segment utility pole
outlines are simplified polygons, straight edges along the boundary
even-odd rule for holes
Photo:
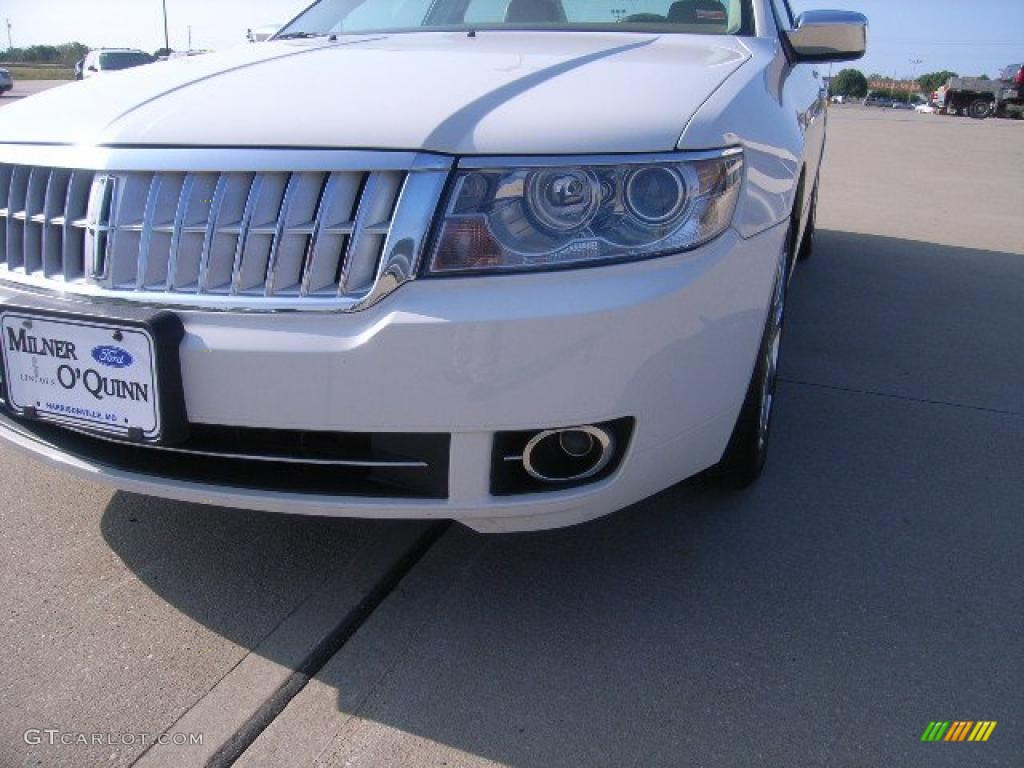
[[[911,89],[913,93],[913,91],[916,80],[916,73],[918,68],[923,62],[921,58],[910,59],[910,63],[912,66]]]
[[[13,50],[12,33],[11,34],[12,27],[12,23],[8,17],[6,22],[8,41],[8,50]]]
[[[167,15],[167,7],[166,0],[162,0],[163,16],[164,29],[165,45],[165,49],[169,51],[170,50],[169,41],[168,18]]]
[[[188,28],[188,51],[192,51],[192,25],[188,25],[187,30]]]

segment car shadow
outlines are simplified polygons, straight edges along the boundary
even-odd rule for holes
[[[101,532],[108,545],[143,583],[185,615],[244,648],[253,649],[320,584],[339,561],[353,560],[367,543],[409,523],[399,522],[335,519],[265,513],[221,508],[118,492],[109,501],[101,521]]]

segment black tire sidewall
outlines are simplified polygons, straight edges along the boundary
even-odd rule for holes
[[[975,119],[986,119],[992,114],[992,107],[991,103],[982,99],[978,99],[971,102],[968,107],[968,112],[969,116]]]
[[[760,439],[760,418],[763,395],[762,383],[768,363],[768,348],[772,341],[772,325],[775,308],[774,300],[781,280],[783,311],[781,329],[785,328],[787,284],[786,271],[781,269],[773,286],[769,308],[757,353],[756,362],[737,421],[722,459],[714,469],[720,483],[725,487],[739,490],[751,486],[760,475],[767,459],[775,408],[769,416],[763,443]],[[796,226],[791,224],[790,233],[787,237],[787,253],[792,253],[796,236]]]
[[[808,213],[808,220],[798,252],[796,257],[797,261],[804,261],[810,258],[814,252],[816,228],[816,213],[818,201],[818,196],[819,182],[815,181]]]

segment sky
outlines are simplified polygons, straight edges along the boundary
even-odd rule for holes
[[[838,8],[865,13],[870,22],[868,55],[853,65],[868,74],[879,73],[891,76],[895,71],[900,78],[922,73],[949,70],[964,75],[988,75],[995,78],[1007,64],[1024,62],[1024,0],[823,0],[790,0],[796,13],[814,8]],[[912,64],[918,59],[923,61],[920,65]]]
[[[875,72],[902,77],[946,69],[965,75],[987,74],[995,77],[1003,66],[1024,60],[1024,0],[791,0],[797,13],[812,8],[841,8],[863,12],[871,21],[869,52],[864,60],[854,65],[868,74]],[[9,18],[14,45],[21,47],[33,44],[78,41],[94,47],[136,47],[151,51],[163,46],[162,0],[0,0],[0,24]],[[243,43],[247,29],[288,21],[312,0],[167,0],[171,48],[187,48],[188,26],[192,26],[192,39],[194,48],[220,49]],[[0,26],[0,47],[7,46],[6,29]],[[622,5],[627,8],[631,0],[622,0]]]

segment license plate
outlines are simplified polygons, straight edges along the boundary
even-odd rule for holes
[[[21,312],[8,312],[0,315],[0,328],[8,402],[16,413],[139,439],[157,440],[161,433],[161,411],[159,401],[156,347],[152,336],[146,328],[105,320],[61,319]]]

